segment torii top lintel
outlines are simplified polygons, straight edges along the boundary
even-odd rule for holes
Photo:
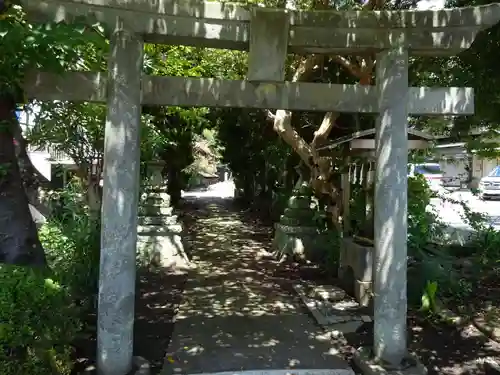
[[[403,46],[415,55],[453,55],[470,47],[478,32],[494,25],[500,21],[500,3],[474,7],[419,11],[412,10],[398,11],[295,11],[280,9],[248,8],[233,4],[192,0],[22,0],[32,20],[40,21],[72,22],[81,17],[93,23],[100,22],[109,28],[114,28],[118,19],[132,31],[143,36],[146,42],[245,50],[249,49],[252,24],[256,20],[255,11],[267,13],[267,19],[274,14],[277,20],[285,21],[275,23],[276,33],[281,34],[285,27],[289,52],[354,54],[378,51],[391,48],[395,45]]]

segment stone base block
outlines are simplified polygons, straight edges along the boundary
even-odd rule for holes
[[[339,268],[339,278],[342,286],[350,293],[352,293],[360,305],[365,306],[369,305],[371,298],[372,270],[372,263],[373,247],[362,245],[356,242],[351,238],[343,238],[341,244]]]
[[[359,348],[354,354],[353,361],[358,370],[365,375],[427,375],[427,368],[420,362],[416,356],[409,354],[401,368],[388,368],[373,359],[371,348]]]
[[[176,214],[171,216],[139,216],[138,218],[138,222],[140,226],[149,225],[157,226],[166,225],[168,226],[178,224],[179,220]]]
[[[341,242],[340,262],[339,267],[342,268],[350,267],[354,273],[354,278],[363,281],[372,281],[372,257],[374,249],[373,246],[368,246],[359,244],[351,238],[343,238]]]
[[[372,298],[372,282],[363,281],[357,280],[355,280],[354,285],[354,296],[357,302],[362,306],[366,307],[370,305]]]
[[[185,272],[191,268],[191,264],[185,250],[179,234],[177,233],[164,234],[157,236],[138,236],[137,252],[139,262],[144,265],[169,269],[173,271]]]
[[[280,230],[276,230],[275,236],[273,242],[273,246],[275,250],[282,254],[286,254],[298,259],[306,259],[310,261],[319,261],[323,259],[328,249],[328,244],[323,235],[315,233],[314,234],[298,233],[294,234],[290,233],[286,233]]]
[[[151,375],[151,366],[149,362],[145,358],[138,356],[133,356],[133,367],[131,371],[126,375]],[[77,373],[77,375],[97,375],[97,370],[94,365],[90,365],[83,370]]]

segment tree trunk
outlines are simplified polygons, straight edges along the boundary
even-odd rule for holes
[[[21,177],[24,185],[29,194],[32,191],[37,191],[39,186],[43,186],[50,189],[52,187],[49,180],[38,171],[33,164],[29,156],[27,149],[27,143],[22,133],[21,126],[16,116],[13,120],[15,122],[12,124],[13,136],[17,143],[17,157],[20,169]]]
[[[50,214],[50,208],[40,200],[40,193],[39,188],[42,187],[48,190],[54,189],[52,182],[40,173],[36,167],[33,164],[29,156],[27,148],[27,143],[22,133],[21,126],[16,116],[13,120],[13,136],[17,143],[17,147],[16,154],[20,171],[22,183],[26,191],[29,203],[39,211],[43,216],[48,217]]]
[[[168,172],[168,176],[167,191],[170,196],[172,206],[176,206],[179,204],[182,194],[181,195],[182,185],[181,179],[182,177],[182,173],[176,165],[167,165]]]
[[[39,240],[36,226],[32,218],[26,192],[23,186],[14,143],[14,138],[16,122],[15,109],[15,102],[10,96],[4,95],[0,97],[0,263],[34,266],[45,266],[46,262],[44,250]]]
[[[311,172],[310,184],[316,196],[324,200],[328,207],[332,224],[339,231],[341,230],[340,219],[341,208],[340,189],[334,182],[332,159],[327,157],[321,157],[317,150],[321,145],[325,143],[332,130],[339,115],[338,113],[330,112],[326,113],[320,126],[314,133],[314,138],[310,144],[292,127],[292,112],[285,110],[277,110],[275,114],[270,116],[273,120],[273,128],[284,141],[291,146]],[[341,56],[334,56],[334,60],[340,64],[352,74],[358,78],[361,85],[370,85],[372,74],[375,61],[369,56],[359,61],[359,65]],[[323,66],[325,57],[320,55],[310,55],[305,58],[301,58],[297,68],[292,77],[292,82],[304,81],[308,79],[316,67]],[[327,1],[316,4],[327,7]],[[373,0],[374,4],[378,0]]]

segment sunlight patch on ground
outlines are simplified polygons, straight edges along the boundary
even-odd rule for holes
[[[223,198],[230,199],[234,198],[235,190],[235,186],[234,181],[230,180],[228,181],[220,182],[209,186],[206,191],[182,191],[182,197],[203,198]]]

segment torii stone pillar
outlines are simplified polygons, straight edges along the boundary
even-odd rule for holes
[[[406,330],[407,306],[406,276],[407,270],[407,174],[408,152],[408,52],[402,48],[396,48],[392,50],[382,52],[377,55],[376,82],[379,94],[380,111],[376,125],[375,144],[376,148],[374,232],[373,281],[374,305],[374,342],[373,353],[376,358],[395,366],[400,366],[404,357],[407,355]]]
[[[110,36],[110,55],[108,65],[108,84],[107,115],[105,128],[103,193],[102,208],[101,247],[98,304],[97,370],[100,375],[124,375],[132,369],[136,265],[138,199],[139,193],[141,88],[144,43],[138,36],[119,27]]]

